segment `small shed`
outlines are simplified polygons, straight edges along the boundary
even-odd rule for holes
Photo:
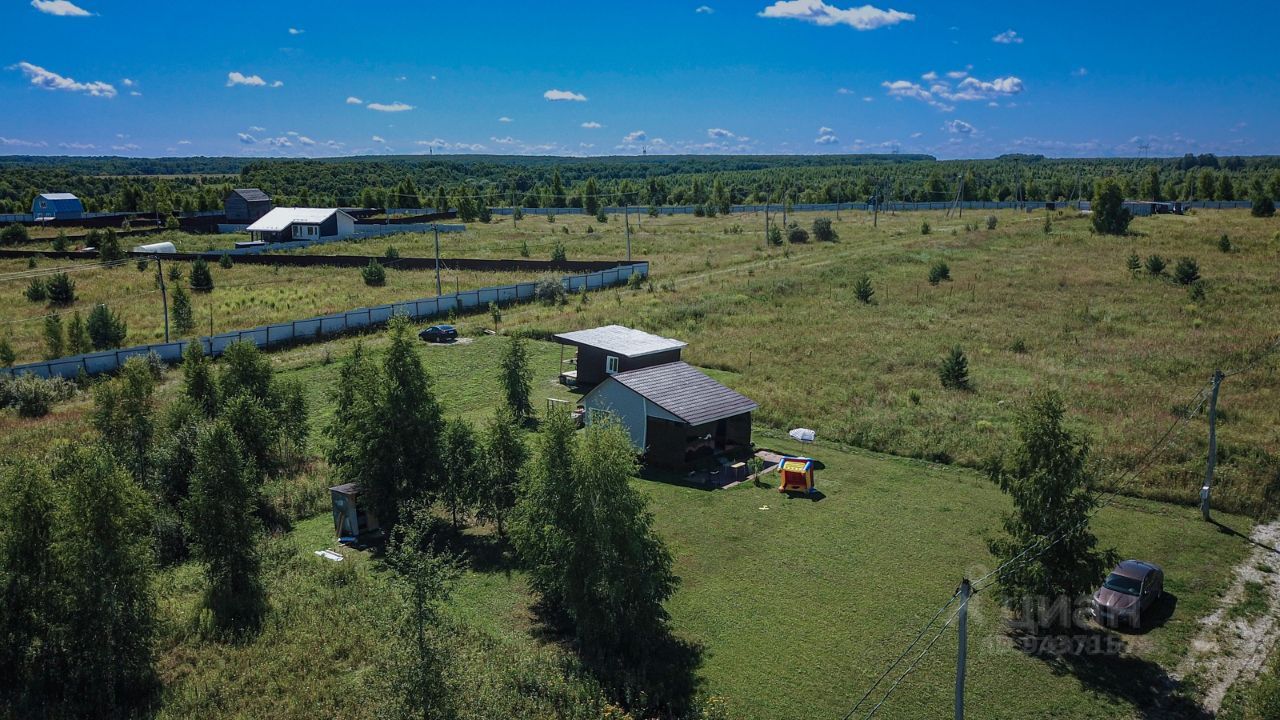
[[[316,240],[324,238],[344,238],[354,235],[355,225],[354,218],[342,210],[335,208],[307,208],[279,207],[271,210],[247,227],[254,241],[271,242],[279,242],[309,240]]]
[[[681,468],[701,458],[715,456],[735,457],[749,453],[751,448],[752,412],[759,407],[757,403],[718,382],[693,366],[678,361],[640,369],[617,373],[607,378],[584,396],[582,403],[586,411],[587,425],[609,417],[619,422],[629,435],[634,446],[644,454],[646,462],[662,467]]]
[[[679,361],[682,349],[687,343],[618,325],[610,325],[554,335],[555,341],[563,346],[577,347],[576,357],[571,361],[576,368],[563,371],[564,361],[562,349],[560,380],[565,383],[587,387],[595,386],[613,374]]]
[[[380,526],[376,517],[368,510],[361,507],[359,486],[353,483],[348,483],[330,488],[336,537],[345,542],[352,541],[380,532]]]
[[[133,247],[132,252],[137,253],[172,254],[177,252],[175,245],[170,241],[160,242],[140,245]]]
[[[80,219],[84,213],[84,208],[80,199],[72,193],[45,193],[39,195],[33,200],[31,213],[37,220],[60,219]]]
[[[233,189],[224,200],[224,212],[229,223],[253,223],[268,213],[272,208],[271,198],[262,190],[255,188]]]

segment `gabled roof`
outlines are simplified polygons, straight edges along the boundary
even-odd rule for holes
[[[618,325],[610,325],[601,327],[554,335],[555,341],[565,344],[598,348],[617,355],[628,357],[637,357],[686,347],[687,343],[659,336]]]
[[[754,411],[760,406],[750,399],[723,385],[687,363],[679,361],[612,375],[609,379],[621,384],[690,425],[698,425]]]
[[[234,189],[230,192],[249,202],[270,201],[270,197],[264,192],[257,188],[247,188],[243,189]]]
[[[39,195],[39,197],[47,200],[59,200],[63,201],[70,200],[78,201],[79,199],[77,196],[71,193],[43,193]]]
[[[347,214],[336,208],[305,208],[277,207],[268,212],[255,222],[247,227],[247,231],[279,232],[296,223],[313,224],[320,224],[336,213]]]

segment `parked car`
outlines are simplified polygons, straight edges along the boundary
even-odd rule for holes
[[[1120,562],[1093,596],[1093,610],[1095,619],[1105,625],[1114,626],[1124,623],[1135,629],[1141,626],[1142,614],[1163,596],[1164,574],[1162,568],[1152,563],[1131,559]]]
[[[454,326],[446,324],[429,326],[418,334],[420,339],[427,342],[452,342],[458,338],[458,332]]]

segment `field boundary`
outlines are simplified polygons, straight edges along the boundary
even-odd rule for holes
[[[90,376],[117,371],[131,356],[145,357],[153,353],[166,363],[177,363],[190,343],[199,341],[207,355],[216,357],[234,342],[249,341],[263,349],[318,341],[383,325],[396,315],[405,315],[415,320],[439,317],[450,313],[483,309],[490,303],[507,304],[533,300],[538,282],[525,283],[489,287],[399,302],[199,337],[193,339],[140,345],[18,365],[2,371],[12,376],[30,374],[45,378],[56,377],[73,378],[82,373]],[[564,276],[560,281],[567,292],[579,292],[604,288],[626,283],[634,273],[646,277],[650,269],[647,261],[606,263],[611,267],[577,275]]]

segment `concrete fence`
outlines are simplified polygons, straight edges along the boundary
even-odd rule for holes
[[[452,311],[461,312],[485,309],[490,302],[506,304],[533,300],[537,282],[490,287],[388,304],[216,334],[195,339],[142,345],[19,365],[2,371],[12,375],[28,373],[44,378],[55,377],[74,378],[81,372],[90,375],[115,372],[131,357],[154,353],[168,364],[178,362],[189,343],[199,341],[207,355],[219,356],[234,342],[248,341],[263,349],[332,338],[348,332],[374,328],[384,324],[396,315],[405,315],[417,321],[446,316]],[[633,274],[648,276],[648,262],[638,261],[606,269],[562,278],[561,282],[568,292],[601,289],[626,283]]]

